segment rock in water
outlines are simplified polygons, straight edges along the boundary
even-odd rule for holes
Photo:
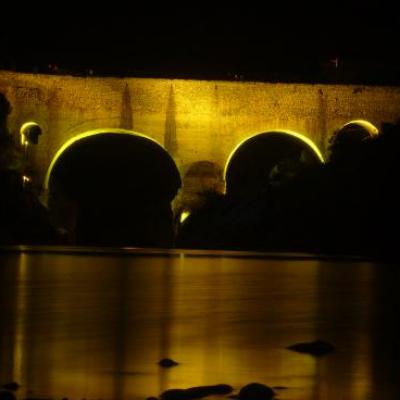
[[[3,387],[3,388],[8,390],[17,391],[20,386],[17,382],[10,382],[8,383],[7,383],[1,386]]]
[[[271,388],[263,384],[257,383],[251,383],[241,388],[240,392],[239,392],[238,396],[240,400],[268,400],[274,398],[275,392]]]
[[[186,393],[189,399],[197,399],[205,397],[212,395],[216,395],[227,394],[231,392],[232,392],[233,388],[229,385],[223,384],[217,384],[219,385],[203,386],[194,387],[187,389],[186,388]]]
[[[310,354],[314,356],[321,356],[332,352],[336,349],[332,344],[319,340],[311,342],[304,342],[295,344],[287,347],[287,349],[298,352]]]
[[[163,358],[157,363],[161,366],[165,368],[173,367],[178,365],[178,362],[175,361],[169,358]]]
[[[185,389],[171,389],[164,391],[160,396],[161,399],[164,400],[187,400],[188,398]]]
[[[16,399],[15,395],[11,392],[6,390],[0,390],[0,400],[16,400]]]
[[[212,395],[217,395],[226,394],[230,393],[233,389],[230,385],[224,384],[217,384],[219,385],[203,386],[193,387],[186,389],[171,389],[164,392],[160,396],[162,400],[191,400],[198,399]]]

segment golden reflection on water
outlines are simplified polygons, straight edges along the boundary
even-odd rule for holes
[[[25,325],[27,317],[27,301],[26,284],[28,271],[27,266],[27,258],[26,254],[21,254],[20,262],[17,268],[17,281],[19,284],[17,287],[17,291],[15,305],[16,303],[15,322],[15,331],[14,335],[15,339],[15,344],[13,350],[13,368],[12,375],[15,379],[16,382],[21,382],[23,377],[23,370],[25,349],[26,329]]]
[[[257,381],[272,386],[288,386],[280,395],[280,399],[365,399],[377,391],[374,379],[378,374],[371,369],[375,359],[374,341],[381,340],[372,335],[376,307],[373,287],[376,265],[365,263],[322,261],[312,259],[294,260],[183,255],[151,256],[127,255],[33,254],[10,253],[1,255],[2,267],[0,274],[5,289],[0,296],[2,319],[0,323],[2,368],[0,372],[0,382],[15,380],[22,384],[20,396],[80,399],[143,399],[149,396],[157,396],[166,389],[226,383],[238,390],[247,383]],[[322,338],[336,345],[338,351],[325,357],[317,358],[284,349],[290,344]],[[163,357],[175,358],[181,365],[168,369],[163,369],[156,364]]]

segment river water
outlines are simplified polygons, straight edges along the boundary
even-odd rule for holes
[[[21,384],[17,398],[43,398],[81,400],[137,400],[158,395],[166,389],[225,383],[233,386],[236,392],[245,384],[255,382],[287,388],[277,390],[279,399],[394,400],[400,399],[399,302],[399,270],[396,265],[351,259],[249,253],[157,251],[84,249],[4,249],[0,250],[0,383],[15,381]],[[292,344],[317,339],[328,341],[337,348],[333,353],[320,357],[289,351],[286,347]],[[163,369],[156,363],[165,356],[178,361],[179,366]]]

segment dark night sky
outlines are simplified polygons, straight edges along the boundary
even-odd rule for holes
[[[61,71],[82,74],[91,67],[97,75],[119,75],[152,76],[213,79],[238,79],[338,82],[355,82],[400,84],[400,53],[398,44],[400,36],[400,19],[394,9],[377,4],[373,6],[361,2],[349,1],[345,7],[326,2],[319,7],[302,4],[294,7],[286,4],[272,6],[265,3],[265,9],[231,5],[227,9],[196,8],[160,10],[154,3],[154,10],[105,10],[94,15],[57,12],[50,16],[30,14],[11,16],[1,24],[1,66],[11,69],[31,71],[35,68],[41,72],[46,69],[48,64],[57,64]],[[333,60],[338,57],[337,68]]]

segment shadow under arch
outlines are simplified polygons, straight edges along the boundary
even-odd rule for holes
[[[283,161],[289,160],[303,165],[324,163],[324,159],[318,147],[308,138],[296,132],[285,130],[276,129],[270,131],[257,133],[241,141],[231,153],[225,166],[224,175],[226,186],[226,193],[235,196],[242,196],[252,195],[257,193],[264,188],[268,181],[273,168]]]
[[[181,184],[179,172],[173,159],[158,142],[139,133],[122,129],[99,129],[81,134],[67,141],[58,151],[52,161],[46,175],[45,186],[49,196],[49,207],[56,220],[56,224],[71,232],[71,242],[79,245],[169,247],[173,245],[173,226],[171,202],[176,195]]]

